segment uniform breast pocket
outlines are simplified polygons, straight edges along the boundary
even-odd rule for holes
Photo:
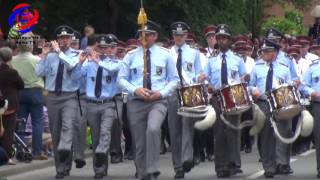
[[[164,62],[156,62],[154,65],[153,71],[152,69],[154,75],[157,77],[164,77],[166,73],[166,69],[165,64]]]
[[[89,81],[94,82],[95,82],[95,76],[89,76]]]
[[[55,76],[57,72],[57,68],[54,66],[50,66],[49,73],[50,76]]]
[[[233,79],[238,79],[239,77],[239,69],[237,67],[233,66],[232,68],[231,66],[230,73],[230,77]]]
[[[133,79],[135,79],[141,77],[143,74],[143,66],[141,65],[132,65],[130,68],[130,74]]]
[[[258,74],[257,77],[257,81],[262,81],[266,79],[267,75],[265,74]]]
[[[312,73],[312,83],[314,84],[318,84],[320,80],[320,73],[316,72],[317,73]]]
[[[192,61],[185,61],[184,64],[184,69],[189,72],[192,72],[194,67],[194,65]]]
[[[220,68],[216,67],[211,67],[211,69],[210,73],[211,79],[219,79],[220,76],[221,78],[221,72]]]

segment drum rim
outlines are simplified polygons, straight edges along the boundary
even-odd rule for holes
[[[276,87],[272,88],[271,92],[272,92],[279,89],[283,87],[289,87],[287,86],[293,87],[294,87],[294,86],[288,83],[284,83],[280,85],[279,85]]]
[[[203,83],[193,83],[195,84],[181,86],[178,87],[179,90],[186,87],[200,86],[204,86],[207,84]]]
[[[219,90],[221,91],[227,88],[237,85],[247,85],[247,83],[245,82],[239,82],[241,83],[237,83],[225,85],[220,87]]]

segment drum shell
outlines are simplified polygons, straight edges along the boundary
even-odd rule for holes
[[[238,84],[232,85],[221,88],[218,93],[218,98],[220,103],[221,111],[225,114],[229,115],[233,115],[240,114],[250,109],[252,104],[252,100],[247,90],[247,87],[245,83],[240,83]]]

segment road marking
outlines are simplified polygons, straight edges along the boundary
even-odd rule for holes
[[[299,155],[300,156],[306,156],[310,155],[310,154],[315,152],[315,149],[311,149]]]
[[[254,179],[259,177],[263,175],[264,174],[264,170],[259,170],[259,171],[247,177],[246,179]],[[299,159],[293,158],[291,160],[290,158],[290,163],[292,163],[298,160]]]
[[[254,179],[259,177],[263,175],[264,174],[264,170],[261,170],[247,177],[246,179]]]
[[[290,163],[292,163],[298,160],[299,159],[293,158],[291,160],[290,158]]]

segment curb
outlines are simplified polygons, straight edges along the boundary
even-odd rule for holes
[[[51,157],[47,160],[39,161],[33,161],[30,163],[28,163],[18,162],[17,165],[9,165],[1,166],[0,169],[0,178],[7,177],[19,174],[21,174],[32,171],[46,168],[52,166],[54,166],[54,159],[55,158]],[[85,154],[85,159],[92,157],[92,152],[90,151],[86,151]]]

